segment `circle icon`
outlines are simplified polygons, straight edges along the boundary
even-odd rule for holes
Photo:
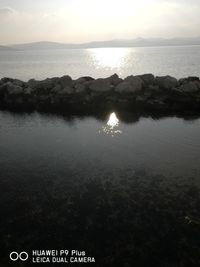
[[[19,259],[22,261],[26,261],[28,258],[28,253],[24,251],[19,254]]]
[[[12,261],[14,261],[18,260],[19,256],[20,255],[16,252],[14,251],[12,252],[11,252],[9,256]]]
[[[22,261],[26,261],[28,258],[28,253],[24,251],[23,251],[19,253],[15,251],[11,252],[9,256],[10,258],[10,260],[15,261],[17,261],[19,259]]]

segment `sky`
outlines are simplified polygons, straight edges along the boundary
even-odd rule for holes
[[[0,44],[10,44],[31,42],[44,41],[50,41],[68,43],[80,43],[94,41],[99,41],[117,39],[131,39],[139,37],[147,38],[152,37],[172,38],[175,37],[195,37],[200,36],[200,0],[0,0]]]

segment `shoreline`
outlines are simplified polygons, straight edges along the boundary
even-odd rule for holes
[[[95,79],[88,76],[83,77],[73,80],[70,76],[66,75],[61,77],[48,78],[44,80],[39,81],[32,79],[26,82],[17,79],[7,78],[0,79],[0,110],[21,111],[27,112],[30,111],[38,111],[56,113],[79,114],[83,114],[91,115],[114,110],[140,114],[144,113],[148,114],[153,113],[157,114],[182,115],[200,115],[200,81],[199,77],[190,77],[179,79],[169,76],[155,76],[152,74],[146,74],[134,76],[132,75],[122,79],[116,74],[106,78],[101,78]]]

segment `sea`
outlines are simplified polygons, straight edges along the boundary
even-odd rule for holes
[[[115,110],[101,116],[75,116],[67,114],[51,114],[34,112],[28,113],[19,113],[0,110],[0,209],[1,213],[0,228],[0,247],[2,255],[0,265],[10,266],[10,252],[26,252],[30,256],[26,262],[15,261],[14,266],[32,266],[31,256],[32,250],[41,250],[50,249],[70,251],[74,250],[85,251],[86,256],[95,258],[95,266],[102,267],[127,266],[164,266],[199,266],[200,259],[200,116],[162,116],[158,114],[141,116],[132,113],[122,114]],[[155,75],[171,75],[178,78],[190,76],[200,76],[200,46],[181,46],[179,47],[116,48],[107,48],[76,50],[20,51],[0,52],[0,75],[25,80],[33,78],[41,80],[50,77],[68,75],[75,79],[81,76],[104,77],[117,73],[120,77],[151,72]]]
[[[116,72],[120,77],[124,78],[129,75],[134,75],[148,73],[152,73],[157,76],[166,75],[170,75],[177,78],[181,78],[189,76],[200,76],[200,46],[196,45],[197,46],[174,46],[152,47],[117,48],[74,49],[44,50],[10,51],[0,51],[0,78],[5,77],[11,77],[20,79],[26,81],[33,78],[40,80],[50,77],[69,75],[74,79],[84,76],[91,76],[95,78],[107,77]]]

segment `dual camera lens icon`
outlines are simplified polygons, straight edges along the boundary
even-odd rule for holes
[[[19,253],[14,251],[12,252],[11,252],[9,256],[10,258],[10,260],[15,261],[19,260],[24,261],[26,261],[28,258],[28,253],[24,251],[23,251]]]

